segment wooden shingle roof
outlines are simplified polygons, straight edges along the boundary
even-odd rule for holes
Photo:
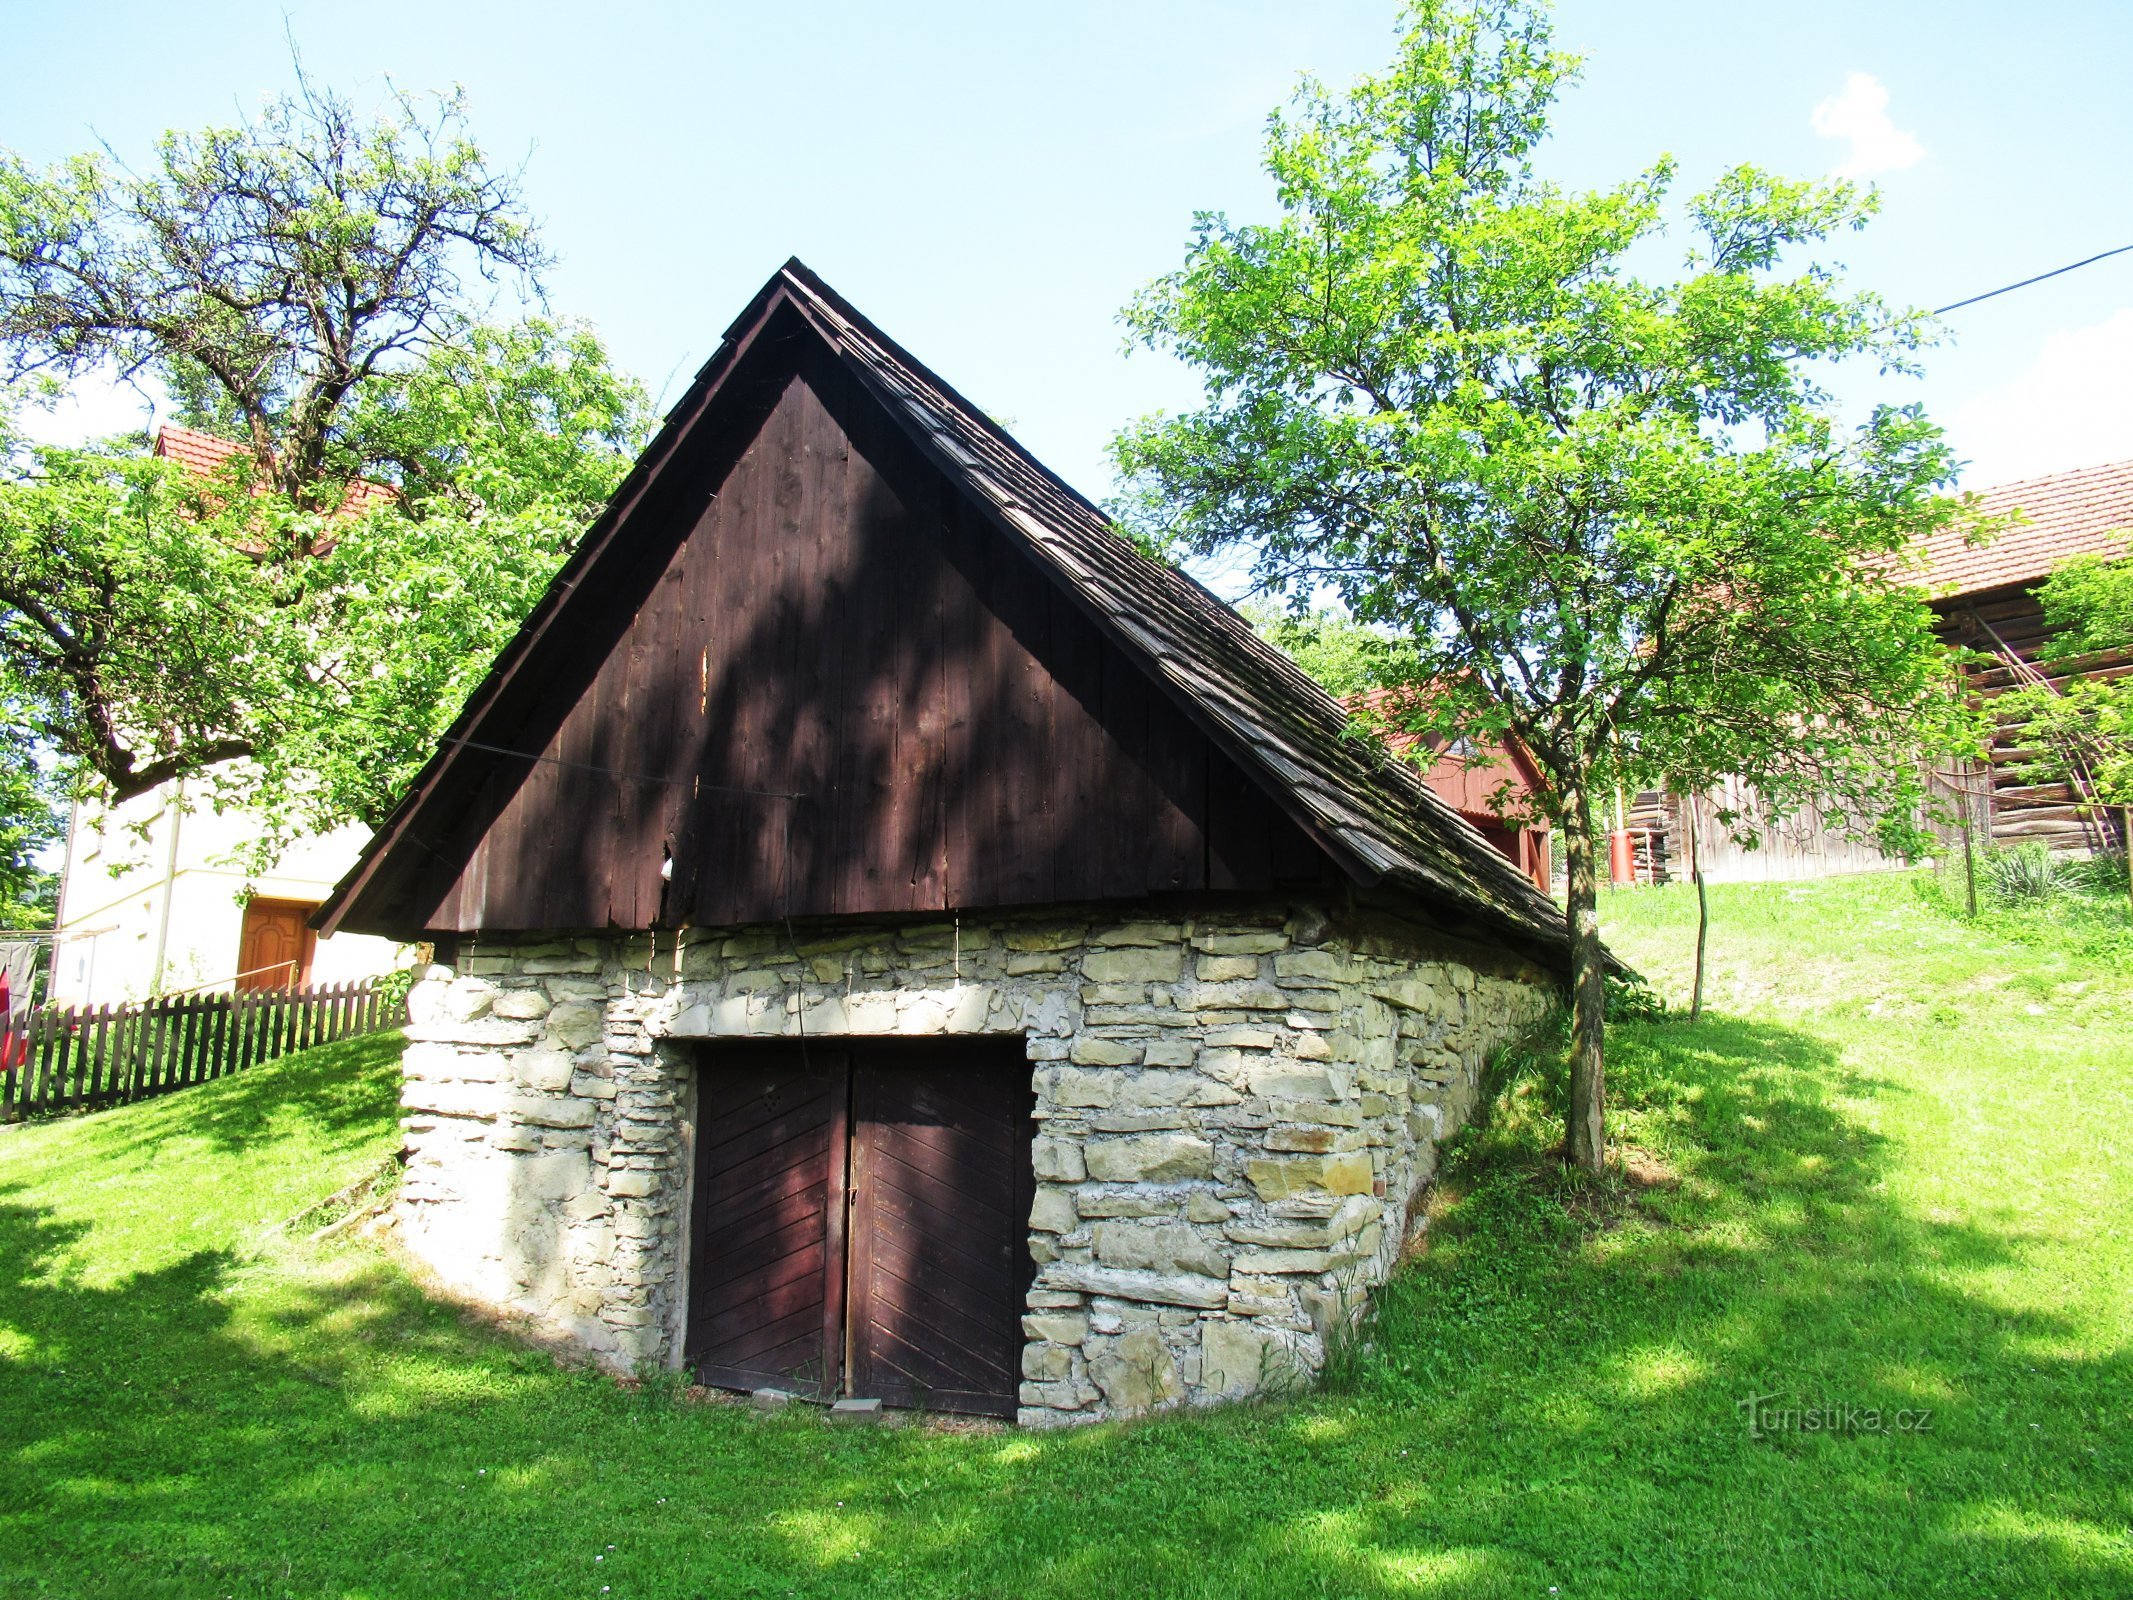
[[[1560,958],[1567,942],[1560,909],[1430,790],[1416,771],[1353,734],[1345,708],[1188,574],[1140,554],[1102,511],[1048,470],[1006,433],[796,260],[781,268],[742,313],[556,585],[514,641],[403,803],[320,916],[329,929],[396,842],[412,807],[439,783],[477,727],[485,703],[518,656],[536,646],[562,596],[587,580],[599,549],[659,465],[685,450],[688,430],[748,343],[783,306],[796,312],[914,445],[1044,572],[1357,883],[1405,892]]]

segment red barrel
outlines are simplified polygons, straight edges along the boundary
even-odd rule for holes
[[[1636,881],[1634,839],[1630,830],[1612,830],[1607,834],[1610,881],[1613,886],[1631,885]]]

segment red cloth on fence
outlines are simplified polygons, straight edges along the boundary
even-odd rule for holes
[[[14,1030],[8,979],[4,972],[0,972],[0,1073],[11,1071],[25,1059],[27,1051],[24,1041]]]

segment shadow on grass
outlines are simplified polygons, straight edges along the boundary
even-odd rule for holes
[[[1800,1033],[1724,1019],[1620,1030],[1613,1067],[1622,1128],[1673,1172],[1597,1229],[1581,1217],[1515,1110],[1463,1164],[1430,1253],[1383,1294],[1374,1338],[1331,1392],[1298,1402],[1061,1435],[829,1429],[807,1414],[772,1417],[632,1393],[466,1326],[371,1253],[292,1254],[272,1272],[210,1251],[110,1288],[69,1280],[57,1266],[85,1246],[78,1227],[17,1199],[0,1208],[0,1594],[733,1595],[1513,1595],[2125,1593],[2133,1576],[2133,1464],[2122,1435],[2133,1383],[2124,1350],[2086,1351],[2071,1316],[2001,1304],[1978,1281],[2024,1263],[2032,1242],[1910,1215],[1886,1190],[1893,1150],[1863,1124],[1859,1108],[1891,1093]],[[1852,1407],[1844,1429],[1775,1422],[1752,1435],[1738,1402],[1762,1394],[1789,1408]],[[1930,1412],[1927,1426],[1895,1431],[1895,1412]]]

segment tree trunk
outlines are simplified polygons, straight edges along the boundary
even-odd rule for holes
[[[1698,824],[1693,809],[1688,809],[1687,820],[1692,873],[1698,900],[1698,923],[1690,1021],[1694,1023],[1700,1021],[1703,997],[1708,923],[1708,906],[1706,881],[1702,867]],[[1694,807],[1692,798],[1684,802],[1686,807]]]
[[[1604,1111],[1604,966],[1598,929],[1596,844],[1590,797],[1580,789],[1567,797],[1563,826],[1568,878],[1568,928],[1571,946],[1573,995],[1569,1097],[1565,1146],[1565,1158],[1595,1177],[1603,1171],[1605,1158]]]

